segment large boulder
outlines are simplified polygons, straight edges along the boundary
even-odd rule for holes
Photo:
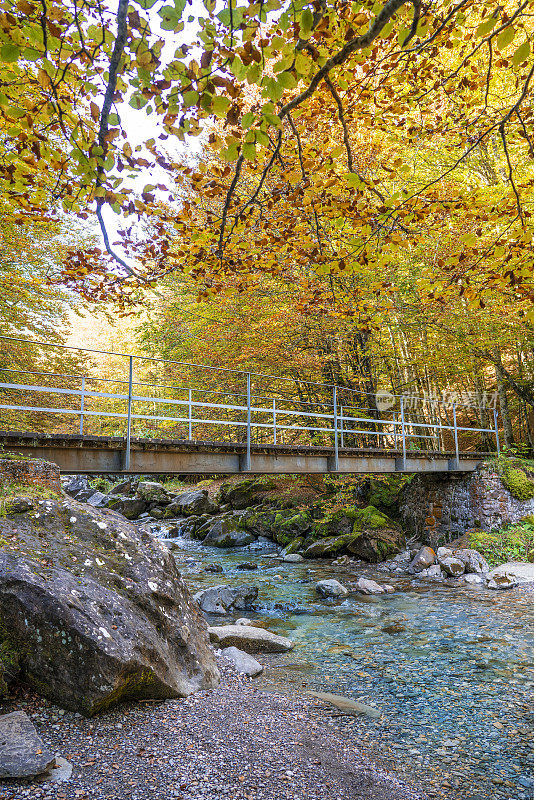
[[[370,505],[363,509],[358,509],[352,516],[353,521],[352,538],[346,549],[349,553],[367,561],[375,563],[385,560],[399,553],[405,546],[405,537],[399,526],[388,517]]]
[[[430,546],[422,546],[414,557],[409,566],[408,571],[412,574],[420,572],[436,563],[436,553]]]
[[[228,481],[222,484],[218,493],[217,499],[220,504],[229,504],[234,510],[242,510],[258,504],[263,498],[265,492],[276,488],[276,484],[274,480],[264,477],[247,479],[238,482]]]
[[[520,584],[525,584],[534,583],[534,563],[518,562],[508,562],[493,570],[487,575],[488,583],[488,588],[494,589],[507,588],[512,588]]]
[[[17,673],[34,690],[63,707],[91,716],[124,700],[174,698],[217,684],[218,673],[207,635],[206,624],[183,581],[168,548],[110,511],[105,514],[68,498],[44,499],[37,510],[0,518],[0,535],[3,545],[0,554],[0,666],[4,665],[4,679],[9,678],[9,671]]]
[[[490,566],[486,560],[477,550],[469,548],[458,549],[453,552],[454,557],[462,561],[465,567],[465,572],[469,574],[487,574],[490,570]]]
[[[353,533],[349,533],[334,537],[327,537],[314,542],[307,546],[303,553],[305,558],[330,557],[342,552],[345,552],[349,544],[353,541]]]
[[[224,648],[234,646],[248,653],[265,652],[276,653],[289,651],[294,647],[294,643],[289,639],[275,634],[265,629],[244,625],[226,625],[228,626],[212,627],[208,629],[212,642]]]
[[[166,517],[193,516],[199,516],[205,514],[216,514],[219,510],[218,506],[211,501],[206,490],[192,490],[183,493],[174,498],[166,510]]]
[[[118,496],[116,498],[110,496],[107,507],[121,514],[129,520],[135,520],[139,518],[139,516],[147,510],[148,505],[145,501],[135,497],[131,498]]]
[[[225,615],[235,610],[243,610],[251,607],[258,595],[258,586],[241,586],[235,587],[223,585],[221,586],[215,586],[198,592],[194,595],[194,599],[205,613],[221,614]]]
[[[26,778],[40,775],[54,766],[55,762],[55,757],[45,746],[28,716],[23,711],[18,711],[0,716],[0,778]]]
[[[238,547],[247,545],[254,541],[254,536],[240,526],[240,517],[230,513],[216,517],[209,521],[201,528],[196,531],[195,535],[201,537],[204,545],[223,548],[230,547]],[[207,531],[205,536],[203,531]]]
[[[171,502],[172,498],[165,488],[161,483],[153,481],[140,481],[137,487],[136,497],[143,501],[150,504],[152,503],[164,505]]]

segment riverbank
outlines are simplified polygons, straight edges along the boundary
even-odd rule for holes
[[[21,782],[0,784],[0,800],[85,800],[168,800],[213,800],[226,797],[235,800],[381,800],[425,800],[424,792],[410,789],[392,773],[374,766],[365,755],[356,718],[339,716],[339,712],[311,698],[267,692],[252,681],[240,677],[223,665],[221,684],[215,690],[201,691],[186,699],[126,705],[90,720],[62,710],[34,696],[24,695],[2,705],[3,714],[15,708],[25,710],[51,751],[68,759],[74,770],[68,782]]]

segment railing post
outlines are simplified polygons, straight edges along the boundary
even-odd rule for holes
[[[459,470],[459,453],[458,436],[457,423],[456,408],[456,404],[454,401],[453,406],[453,416],[454,434],[455,456],[455,462],[454,469]]]
[[[344,434],[343,413],[343,407],[341,404],[340,409],[340,436],[341,448],[345,447],[344,446]]]
[[[276,399],[273,399],[272,403],[273,405],[273,442],[275,446],[277,443],[276,416]]]
[[[133,356],[129,355],[129,374],[128,397],[128,407],[127,428],[126,447],[124,461],[124,470],[130,470],[131,433],[132,402],[133,388]]]
[[[493,409],[494,424],[494,428],[496,443],[496,447],[497,455],[500,455],[500,445],[498,428],[498,424],[497,420],[498,412],[496,408]]]
[[[247,372],[247,433],[246,448],[245,471],[247,472],[251,470],[251,374]]]
[[[396,412],[393,412],[393,446],[396,451],[397,445],[397,417]]]
[[[396,464],[396,469],[399,469],[404,472],[406,469],[406,431],[404,409],[404,397],[401,395],[400,402],[401,432],[402,446],[402,457],[400,460],[400,464]]]
[[[83,436],[84,418],[84,411],[85,389],[85,381],[86,379],[84,375],[82,378],[81,400],[80,407],[80,435]]]
[[[339,469],[339,458],[338,435],[338,427],[337,404],[337,388],[335,385],[333,388],[333,409],[334,431],[334,467],[333,471],[338,473]]]
[[[192,441],[192,391],[190,388],[188,391],[188,435],[189,441]]]

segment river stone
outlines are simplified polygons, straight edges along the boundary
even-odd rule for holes
[[[486,574],[490,571],[490,566],[486,560],[477,550],[468,548],[464,549],[459,549],[454,551],[453,557],[461,560],[465,564],[465,573]]]
[[[254,677],[262,673],[264,668],[253,656],[233,646],[222,649],[222,655],[229,661],[230,661],[238,672],[249,677]]]
[[[289,639],[275,634],[262,628],[243,625],[228,625],[219,627],[212,627],[208,629],[212,642],[223,647],[229,647],[234,646],[248,653],[267,652],[276,653],[289,651],[294,647],[294,643]]]
[[[90,505],[96,508],[101,508],[106,507],[109,501],[109,496],[99,491],[95,491],[91,496],[87,498],[85,502]]]
[[[153,481],[140,481],[137,487],[136,497],[148,503],[167,504],[171,502],[171,497],[165,488],[161,483]]]
[[[194,595],[194,599],[204,612],[225,615],[234,610],[242,610],[250,607],[258,595],[258,586],[243,586],[235,587],[223,585],[224,586],[215,586],[198,592]]]
[[[484,577],[479,574],[471,573],[464,575],[465,583],[473,585],[485,585],[486,581]]]
[[[378,719],[381,715],[379,711],[372,707],[348,697],[327,692],[306,691],[307,694],[332,705],[339,709],[348,715],[363,715]]]
[[[291,553],[289,554],[288,554],[283,557],[283,561],[287,563],[299,563],[303,561],[305,561],[304,560],[303,556],[297,553]]]
[[[219,510],[218,506],[211,501],[206,490],[192,490],[178,495],[167,508],[166,516],[187,516],[207,514],[215,514]]]
[[[534,563],[520,562],[508,562],[493,570],[487,575],[488,581],[488,587],[493,589],[498,588],[511,588],[516,585],[522,583],[534,583]]]
[[[432,548],[428,546],[422,546],[415,556],[409,566],[408,571],[412,573],[416,573],[433,565],[436,559],[436,554]]]
[[[445,546],[439,546],[436,552],[437,559],[439,563],[441,558],[447,558],[452,556],[454,551],[450,548]]]
[[[19,778],[37,776],[50,769],[55,764],[55,759],[51,752],[47,750],[28,716],[22,710],[0,716],[0,778]]]
[[[210,522],[206,523],[208,531],[206,536],[202,540],[204,545],[223,548],[230,547],[238,547],[245,546],[254,541],[254,536],[248,532],[239,527],[239,518],[231,514],[216,518]]]
[[[349,592],[340,582],[334,579],[329,579],[327,580],[322,580],[317,582],[315,588],[316,593],[322,597],[325,598],[333,597],[331,598],[343,597],[347,596]]]
[[[3,642],[19,657],[21,676],[27,685],[60,706],[90,716],[126,700],[174,698],[217,685],[219,676],[203,617],[194,603],[167,546],[111,512],[105,514],[64,496],[40,506],[39,517],[28,514],[14,519],[0,517],[0,536],[6,542],[0,554],[0,613]]]
[[[367,595],[374,594],[382,594],[385,592],[384,588],[374,581],[370,579],[364,577],[360,577],[356,584],[356,589],[360,592]]]
[[[441,559],[440,564],[441,568],[451,577],[457,577],[463,574],[465,570],[465,566],[464,562],[454,556],[449,557]]]

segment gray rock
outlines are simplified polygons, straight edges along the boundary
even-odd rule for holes
[[[479,552],[474,549],[459,549],[454,551],[453,556],[463,562],[465,566],[465,572],[469,574],[486,574],[490,572],[490,567],[487,561]]]
[[[247,562],[242,562],[237,565],[236,568],[240,570],[246,570],[250,571],[257,570],[258,568],[258,564],[254,562],[246,561]]]
[[[287,563],[299,563],[304,561],[304,560],[303,556],[297,553],[293,553],[286,555],[283,557],[283,561]]]
[[[452,556],[453,555],[453,551],[452,549],[448,547],[443,546],[438,548],[436,553],[438,562],[439,562],[441,558],[447,558]]]
[[[109,501],[109,497],[110,496],[96,490],[85,502],[88,504],[96,508],[106,507]]]
[[[55,764],[55,759],[51,752],[47,750],[27,715],[22,710],[0,716],[0,778],[20,778],[40,775],[50,769]]]
[[[478,585],[483,586],[486,582],[485,578],[479,574],[470,573],[465,575],[465,583],[473,585]]]
[[[234,624],[237,625],[245,625],[249,626],[254,624],[253,621],[248,618],[243,617],[237,619]]]
[[[360,592],[367,595],[374,594],[382,594],[385,592],[384,588],[374,581],[370,579],[364,577],[360,577],[356,584],[356,589]]]
[[[423,546],[417,553],[410,564],[408,570],[412,573],[417,573],[433,565],[436,559],[436,555],[433,549],[428,546]]]
[[[488,587],[493,589],[498,588],[510,588],[522,583],[534,583],[534,563],[520,562],[508,562],[491,571],[487,576],[488,580]]]
[[[104,516],[93,508],[69,499],[48,502],[37,521],[27,514],[14,520],[0,519],[0,536],[10,542],[15,527],[17,548],[11,553],[8,544],[0,554],[0,616],[7,643],[18,657],[25,683],[58,705],[91,716],[125,700],[174,698],[216,685],[219,676],[204,621],[178,571],[174,557],[158,540],[113,514]],[[54,564],[45,565],[43,558],[52,551]]]
[[[216,518],[211,522],[207,523],[208,533],[202,540],[204,545],[224,548],[229,547],[239,547],[248,545],[254,540],[254,536],[238,526],[239,518],[232,514],[225,516]]]
[[[294,643],[285,637],[279,636],[262,628],[243,625],[229,625],[218,627],[212,627],[208,629],[212,642],[223,647],[229,647],[234,646],[248,653],[265,652],[286,652],[294,648]]]
[[[85,475],[74,475],[76,476],[71,476],[67,482],[62,485],[66,493],[75,498],[79,493],[83,492],[88,493],[86,492],[94,493],[89,484],[89,478]]]
[[[463,574],[465,570],[465,566],[464,562],[454,556],[442,558],[440,562],[440,565],[443,570],[448,575],[452,577],[457,577]]]
[[[192,490],[178,495],[167,508],[167,512],[168,516],[187,516],[207,514],[215,514],[219,510],[218,506],[211,501],[206,490]]]
[[[349,592],[340,582],[334,579],[330,579],[328,580],[322,580],[317,582],[315,588],[317,594],[324,598],[329,598],[346,597]]]
[[[161,483],[153,481],[140,481],[137,487],[136,497],[148,503],[165,504],[170,503],[172,498],[165,488]]]
[[[212,573],[223,573],[223,566],[217,563],[209,563],[211,564],[207,564],[204,568],[204,571]]]
[[[220,614],[225,615],[234,610],[241,610],[252,607],[251,606],[258,595],[258,586],[244,586],[234,587],[222,585],[224,586],[216,586],[200,591],[194,595],[194,599],[203,611],[207,613]]]
[[[238,672],[249,677],[254,677],[262,673],[264,668],[253,656],[233,646],[222,649],[222,655],[229,661],[230,661]]]
[[[373,718],[380,718],[380,713],[377,709],[345,696],[324,692],[308,691],[305,693],[334,706],[346,714],[351,715],[364,715]]]

